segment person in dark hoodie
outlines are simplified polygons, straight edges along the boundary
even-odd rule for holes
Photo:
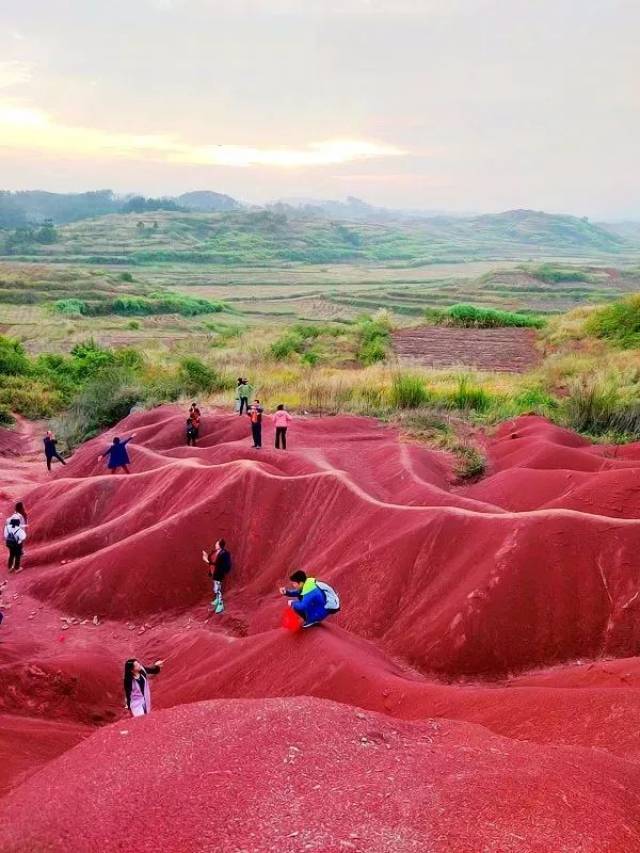
[[[163,666],[164,660],[159,660],[150,666],[143,666],[138,659],[130,659],[125,662],[124,675],[125,707],[133,717],[145,715],[151,712],[151,699],[148,676],[158,674]]]
[[[44,447],[47,470],[51,471],[51,465],[54,458],[60,461],[65,466],[66,462],[58,452],[56,448],[57,442],[55,436],[51,431],[47,431],[43,441]]]
[[[98,456],[98,461],[107,456],[109,457],[108,462],[108,469],[115,475],[117,468],[122,468],[126,474],[130,473],[128,466],[130,462],[126,446],[135,436],[133,433],[131,436],[123,441],[118,437],[114,437],[112,444],[106,451]]]
[[[303,620],[303,629],[319,623],[330,615],[337,613],[340,609],[340,600],[334,589],[327,584],[309,576],[303,570],[297,570],[289,577],[294,587],[289,589],[281,586],[280,593],[285,596],[294,600],[290,601],[289,605]]]
[[[210,566],[209,575],[212,579],[213,591],[213,599],[211,604],[216,614],[224,613],[223,592],[222,585],[227,575],[231,570],[232,566],[231,555],[226,547],[226,543],[224,539],[219,539],[215,544],[214,548],[210,554],[205,551],[202,552],[203,561]]]

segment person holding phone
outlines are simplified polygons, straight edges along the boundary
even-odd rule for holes
[[[138,659],[130,659],[125,662],[124,673],[125,706],[132,717],[142,716],[151,712],[151,696],[148,676],[158,674],[164,664],[164,660],[157,660],[153,665],[143,666]]]
[[[214,549],[209,554],[205,551],[202,552],[202,558],[205,563],[209,565],[209,575],[212,579],[213,597],[211,604],[216,614],[224,613],[223,592],[222,587],[224,579],[231,570],[232,565],[230,553],[226,547],[226,543],[224,539],[219,539],[215,544]]]

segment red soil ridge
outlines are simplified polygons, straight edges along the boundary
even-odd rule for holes
[[[199,448],[183,446],[184,415],[174,406],[129,416],[118,428],[80,448],[68,465],[51,476],[22,457],[5,497],[26,500],[32,522],[24,571],[5,587],[6,617],[0,632],[0,786],[9,792],[0,803],[0,850],[117,850],[128,844],[132,814],[149,815],[139,849],[252,851],[557,850],[640,850],[640,665],[639,660],[640,445],[597,447],[534,416],[506,424],[487,443],[488,477],[467,488],[452,488],[448,456],[403,441],[395,430],[362,418],[296,419],[287,454],[270,449],[273,428],[267,418],[264,450],[251,450],[246,420],[217,412],[204,417]],[[273,590],[297,566],[337,585],[344,610],[317,630],[291,635],[277,627],[282,604]],[[167,661],[153,687],[154,713],[141,721],[122,718],[121,665],[130,655]],[[235,560],[223,618],[208,615],[209,586],[199,552],[221,534],[230,542]],[[113,435],[134,432],[131,476],[111,476],[95,458]]]

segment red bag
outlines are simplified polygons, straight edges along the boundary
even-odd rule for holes
[[[282,615],[282,619],[281,623],[283,628],[293,632],[300,630],[303,623],[301,618],[292,608],[287,606]]]

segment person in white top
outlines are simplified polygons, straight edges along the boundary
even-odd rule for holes
[[[283,404],[279,404],[273,418],[275,427],[275,448],[286,450],[286,443],[287,429],[289,424],[292,420],[292,416],[286,411]]]
[[[158,674],[163,666],[164,660],[157,660],[153,665],[143,666],[138,659],[130,659],[125,662],[124,677],[125,705],[131,716],[136,717],[148,714],[151,710],[151,697],[148,680],[148,676]]]
[[[20,525],[24,530],[28,526],[28,522],[27,513],[25,508],[23,502],[17,502],[15,505],[14,512],[7,520],[9,523],[12,519],[17,518],[20,523]]]
[[[15,514],[6,521],[4,529],[4,539],[9,552],[8,563],[8,571],[16,573],[21,571],[20,563],[23,551],[23,544],[26,538],[26,533],[17,516]]]

